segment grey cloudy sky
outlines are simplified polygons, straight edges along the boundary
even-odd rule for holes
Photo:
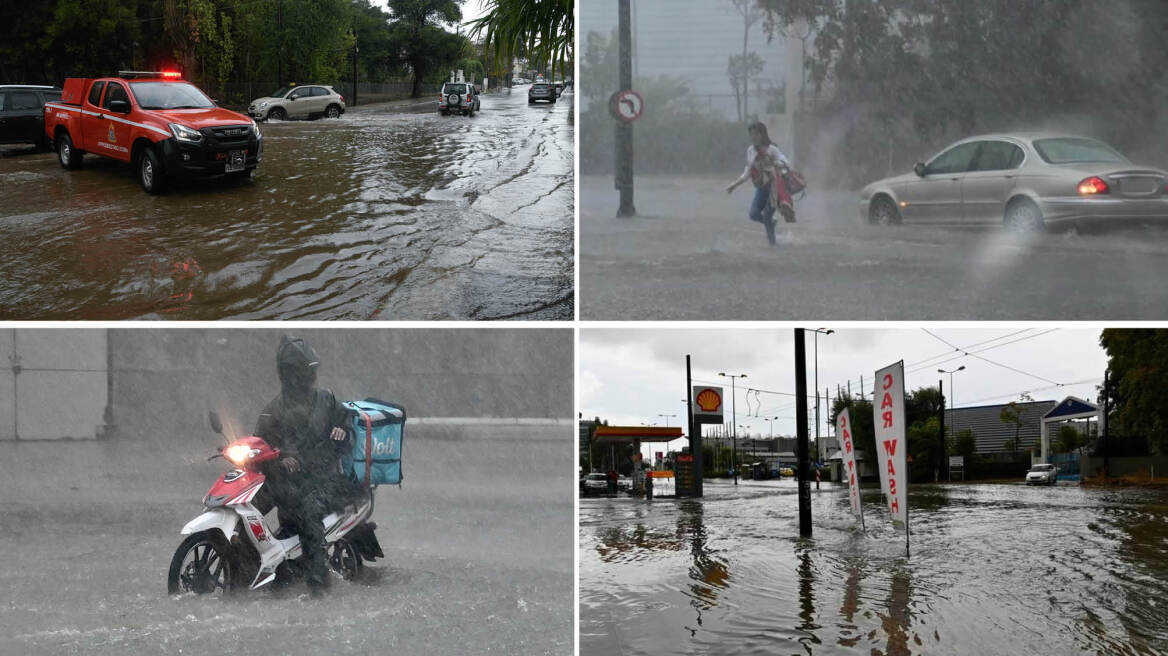
[[[725,386],[727,422],[730,414],[730,381],[717,373],[749,374],[737,383],[737,423],[747,425],[751,433],[768,435],[770,424],[761,417],[780,417],[773,422],[775,435],[795,435],[794,328],[584,328],[580,328],[578,396],[584,418],[598,416],[616,425],[665,424],[679,426],[685,417],[685,354],[691,354],[695,382]],[[850,378],[853,393],[859,393],[861,375],[865,392],[870,397],[873,371],[899,360],[905,361],[907,391],[936,384],[943,377],[947,395],[959,407],[1005,403],[1028,391],[1035,400],[1059,400],[1070,395],[1094,401],[1106,366],[1106,356],[1099,344],[1100,329],[1043,327],[986,329],[930,327],[923,329],[836,328],[834,334],[818,337],[819,389],[846,387]],[[807,333],[808,388],[813,387],[813,334]],[[966,369],[954,375],[955,396],[949,388],[949,376],[937,373],[938,368],[951,370],[964,365]],[[746,389],[767,390],[757,394]]]

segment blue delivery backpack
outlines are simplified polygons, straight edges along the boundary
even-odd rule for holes
[[[343,404],[356,413],[353,419],[354,445],[351,453],[344,463],[346,470],[365,486],[389,484],[400,484],[402,480],[401,462],[403,438],[403,427],[406,420],[406,411],[403,406],[367,397],[364,401],[350,401]]]

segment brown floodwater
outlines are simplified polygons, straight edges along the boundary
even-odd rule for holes
[[[359,107],[334,120],[263,123],[264,159],[252,181],[239,183],[220,179],[178,183],[162,196],[145,195],[128,166],[89,155],[82,170],[63,171],[54,154],[7,146],[0,157],[0,319],[348,319],[352,320],[507,319],[569,320],[573,317],[574,119],[570,95],[557,104],[528,106],[525,87],[484,96],[476,117],[438,116],[435,98]]]
[[[813,537],[799,539],[796,486],[789,480],[730,484],[707,481],[704,500],[585,499],[580,502],[580,646],[582,655],[649,654],[1168,654],[1168,493],[1139,490],[1103,490],[1072,487],[1030,488],[1020,485],[919,485],[910,490],[911,553],[906,557],[904,532],[891,527],[875,488],[864,491],[865,532],[852,517],[844,489],[828,483],[812,493]]]

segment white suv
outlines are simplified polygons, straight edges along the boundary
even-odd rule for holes
[[[448,82],[443,84],[440,94],[438,109],[440,114],[444,116],[450,113],[458,113],[473,117],[476,111],[479,111],[481,107],[477,88],[473,84],[462,82]]]
[[[283,87],[268,96],[256,99],[249,104],[248,115],[259,121],[268,119],[283,120],[294,118],[303,118],[312,119],[322,117],[337,118],[345,112],[344,98],[329,85],[303,85]]]
[[[1051,464],[1034,464],[1025,476],[1026,485],[1039,484],[1054,485],[1057,479],[1057,467]]]

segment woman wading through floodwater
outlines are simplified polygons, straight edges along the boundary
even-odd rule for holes
[[[774,214],[777,208],[787,222],[795,222],[795,217],[791,197],[787,189],[784,177],[784,173],[791,168],[788,159],[769,138],[766,127],[763,123],[757,121],[749,125],[748,130],[752,143],[747,150],[747,163],[742,175],[726,188],[728,194],[749,178],[757,189],[749,213],[749,219],[764,224],[768,241],[771,245],[775,245],[775,225]]]

